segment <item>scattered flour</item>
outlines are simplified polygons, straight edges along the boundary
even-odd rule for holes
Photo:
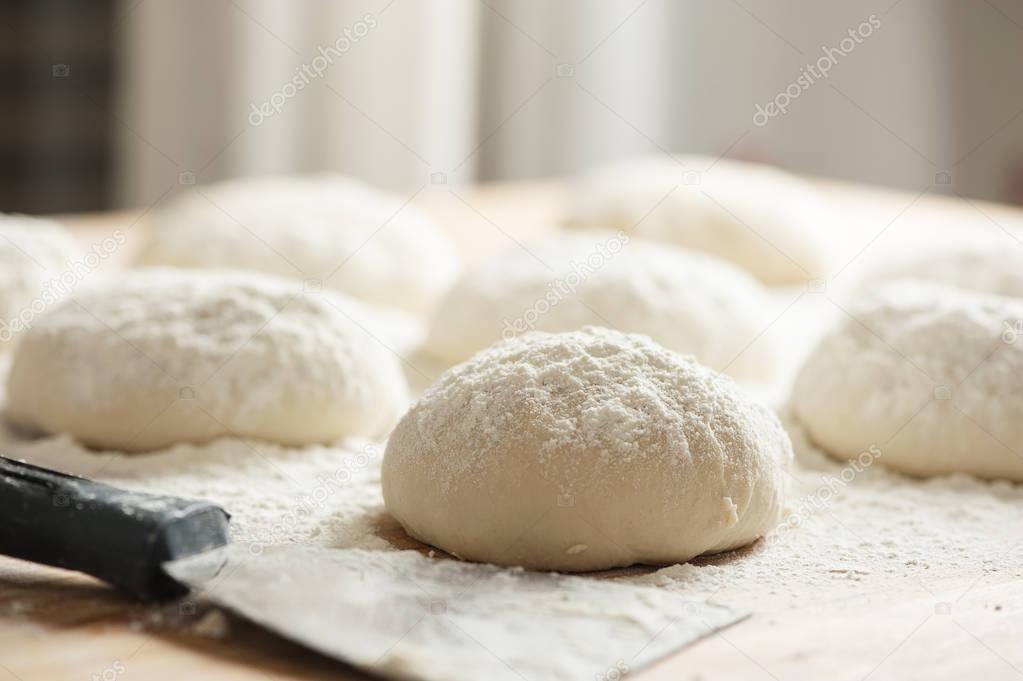
[[[847,481],[847,465],[832,460],[810,444],[800,426],[783,414],[796,454],[788,502],[789,520],[752,547],[662,569],[632,568],[601,574],[678,591],[690,597],[751,608],[761,614],[796,609],[819,608],[875,596],[884,600],[899,591],[928,597],[952,591],[963,592],[999,580],[1023,577],[1023,486],[1002,482],[986,482],[960,475],[920,481],[889,471],[877,460]],[[0,431],[0,442],[6,454],[128,488],[211,500],[231,511],[233,539],[256,547],[289,544],[388,551],[417,546],[386,513],[379,485],[383,443],[353,439],[335,447],[289,448],[225,438],[203,446],[184,445],[153,454],[128,456],[85,450],[65,436],[26,441]]]
[[[192,633],[202,637],[219,639],[224,638],[229,634],[230,630],[229,622],[223,611],[217,609],[213,609],[203,615],[191,628]]]
[[[1023,576],[1023,487],[1006,482],[987,482],[961,475],[921,481],[885,469],[882,455],[858,473],[849,465],[834,461],[810,443],[801,427],[786,415],[785,419],[796,453],[789,500],[790,518],[760,543],[744,551],[662,569],[638,580],[729,603],[743,604],[759,612],[824,606],[829,603],[900,591],[933,596],[949,592],[963,593],[984,580]]]
[[[745,549],[662,569],[631,568],[601,574],[678,591],[690,597],[751,608],[760,615],[796,609],[817,609],[874,598],[886,601],[899,592],[928,597],[967,592],[995,582],[1023,576],[1023,486],[1002,482],[986,482],[960,475],[918,480],[887,470],[882,457],[849,478],[847,464],[834,461],[810,444],[802,428],[781,410],[796,453],[788,502],[789,519],[764,539]],[[387,551],[418,547],[386,513],[379,487],[383,443],[354,439],[335,446],[291,449],[259,442],[223,439],[201,446],[184,445],[146,455],[125,455],[88,451],[64,435],[29,441],[0,429],[0,444],[7,455],[134,489],[211,500],[231,511],[233,539],[257,546],[288,544]],[[795,294],[780,296],[779,310],[799,300],[771,330],[782,333],[821,327],[824,315],[834,310],[821,298]],[[444,555],[429,548],[428,555]]]

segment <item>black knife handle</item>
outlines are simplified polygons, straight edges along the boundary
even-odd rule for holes
[[[221,508],[207,502],[132,492],[0,456],[0,554],[39,563],[87,573],[145,600],[154,600],[184,594],[188,589],[170,578],[161,570],[164,562],[207,551],[227,544],[229,515]]]

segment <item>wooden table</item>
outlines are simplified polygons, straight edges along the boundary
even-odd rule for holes
[[[947,591],[925,591],[910,582],[882,593],[865,594],[853,601],[833,602],[798,611],[759,613],[736,626],[707,639],[636,677],[642,679],[758,679],[783,681],[837,679],[1005,679],[1023,677],[1023,584],[991,577],[962,595],[962,582],[949,583]],[[227,638],[212,638],[174,631],[172,627],[137,627],[137,622],[155,615],[88,577],[0,558],[0,681],[38,681],[201,678],[231,680],[365,678],[360,674],[232,618]],[[558,183],[542,182],[460,189],[425,187],[411,202],[437,215],[456,239],[467,261],[545,230],[555,217],[564,194]],[[933,195],[930,190],[911,194],[823,182],[819,184],[847,220],[847,251],[853,257],[912,224],[928,230],[971,224],[978,229],[1011,230],[1023,223],[1023,210]],[[140,238],[139,210],[111,215],[79,216],[70,221],[85,241],[91,242],[117,229],[125,230],[130,240],[117,259],[127,260]],[[172,604],[159,613],[168,621],[183,617]]]

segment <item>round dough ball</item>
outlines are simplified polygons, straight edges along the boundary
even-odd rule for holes
[[[890,258],[878,263],[860,278],[858,289],[864,291],[900,280],[916,280],[955,287],[972,291],[1007,296],[1023,297],[1023,246],[1007,238],[994,240],[946,240],[936,244],[930,243],[908,255]]]
[[[458,262],[450,239],[429,219],[401,200],[343,176],[327,175],[302,177],[270,177],[241,179],[195,188],[154,213],[150,223],[150,239],[140,255],[140,264],[192,268],[228,268],[255,271],[312,282],[368,301],[396,306],[418,314],[429,311],[457,275]]]
[[[79,255],[80,249],[74,238],[60,225],[54,221],[22,215],[0,214],[0,343],[7,343],[29,327],[40,312],[63,296],[65,288],[61,285],[54,285],[68,269],[69,262]]]
[[[796,416],[805,425],[812,440],[837,459],[852,459],[875,446],[880,452],[879,460],[893,469],[921,477],[963,472],[985,478],[1023,481],[1023,395],[1017,382],[1023,368],[1023,300],[975,293],[935,285],[897,284],[880,289],[852,310],[811,352],[795,383],[791,402]]]
[[[586,175],[578,183],[567,220],[569,226],[601,226],[630,230],[639,236],[666,241],[690,249],[702,251],[736,264],[767,284],[778,285],[804,282],[827,275],[831,257],[820,233],[824,213],[819,199],[806,181],[778,169],[762,165],[689,156],[678,157],[678,162],[663,155],[632,159],[601,168]]]
[[[660,565],[687,561],[695,556],[738,548],[764,535],[779,520],[792,449],[777,417],[725,377],[637,335],[590,327],[579,331],[556,334],[534,332],[505,341],[445,373],[397,424],[385,452],[382,477],[386,508],[413,537],[465,559],[546,570],[587,571],[640,563]]]
[[[351,320],[348,309],[358,304],[334,293],[306,294],[298,284],[261,275],[227,272],[189,272],[178,270],[138,270],[102,281],[78,293],[38,321],[25,335],[14,355],[8,383],[8,417],[18,426],[51,433],[65,432],[91,447],[129,451],[153,450],[184,442],[201,443],[225,436],[261,439],[294,446],[327,442],[354,435],[383,435],[407,404],[407,387],[395,357]]]
[[[498,341],[531,330],[556,332],[576,330],[588,325],[608,326],[623,332],[646,334],[670,350],[691,354],[700,362],[743,379],[770,379],[777,361],[768,339],[759,337],[771,322],[771,305],[765,289],[744,271],[713,257],[629,236],[623,232],[585,231],[562,233],[497,254],[460,278],[435,314],[424,350],[429,354],[453,364]]]

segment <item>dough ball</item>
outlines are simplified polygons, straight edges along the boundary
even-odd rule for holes
[[[358,305],[336,293],[308,294],[299,284],[260,275],[229,272],[189,272],[178,270],[138,270],[94,283],[43,317],[25,334],[14,355],[8,385],[8,418],[21,427],[52,433],[66,432],[89,446],[126,451],[153,450],[184,442],[200,443],[224,436],[260,439],[296,446],[332,441],[349,435],[382,436],[407,404],[407,388],[395,356],[353,322],[348,308]]]
[[[638,158],[601,168],[583,177],[577,185],[567,221],[572,226],[601,226],[631,230],[638,236],[666,241],[690,249],[702,251],[738,265],[769,285],[800,283],[827,275],[831,258],[820,232],[825,213],[812,187],[800,178],[769,166],[689,156],[680,157],[677,162],[663,155]]]
[[[79,255],[80,249],[75,239],[62,227],[54,221],[22,215],[0,214],[0,343],[8,343],[31,325],[37,316],[62,295],[66,287],[60,284],[61,277],[69,270],[69,262]]]
[[[897,470],[922,477],[963,472],[985,478],[1023,481],[1023,398],[1017,378],[1023,374],[1023,301],[933,285],[905,284],[880,288],[871,298],[850,309],[850,315],[821,339],[798,374],[792,397],[793,410],[813,440],[836,459],[853,459],[874,446],[880,451],[879,461]]]
[[[546,570],[587,571],[640,563],[663,565],[744,546],[766,533],[779,519],[792,448],[776,416],[729,380],[688,358],[662,348],[645,337],[592,327],[558,334],[534,332],[502,342],[443,375],[401,420],[387,443],[381,479],[387,509],[413,537],[465,559]]]
[[[315,286],[322,285],[368,301],[396,306],[419,314],[428,311],[456,277],[459,265],[451,242],[433,222],[412,207],[363,183],[335,175],[285,178],[250,178],[197,187],[176,199],[153,215],[150,240],[140,255],[141,264],[193,268],[229,268],[254,271],[303,280]]]
[[[759,335],[771,324],[770,305],[766,290],[744,271],[713,257],[664,244],[630,237],[624,232],[576,231],[559,234],[499,253],[459,279],[435,314],[425,348],[427,353],[450,363],[457,363],[498,341],[533,329],[550,332],[573,331],[588,325],[608,326],[623,332],[644,333],[670,350],[694,355],[702,363],[744,379],[769,379],[776,363],[771,345]]]
[[[861,277],[858,289],[863,292],[898,280],[915,280],[940,284],[973,291],[1008,296],[1023,297],[1023,245],[1006,238],[994,240],[953,240],[927,245],[911,253],[888,258],[874,265]]]

